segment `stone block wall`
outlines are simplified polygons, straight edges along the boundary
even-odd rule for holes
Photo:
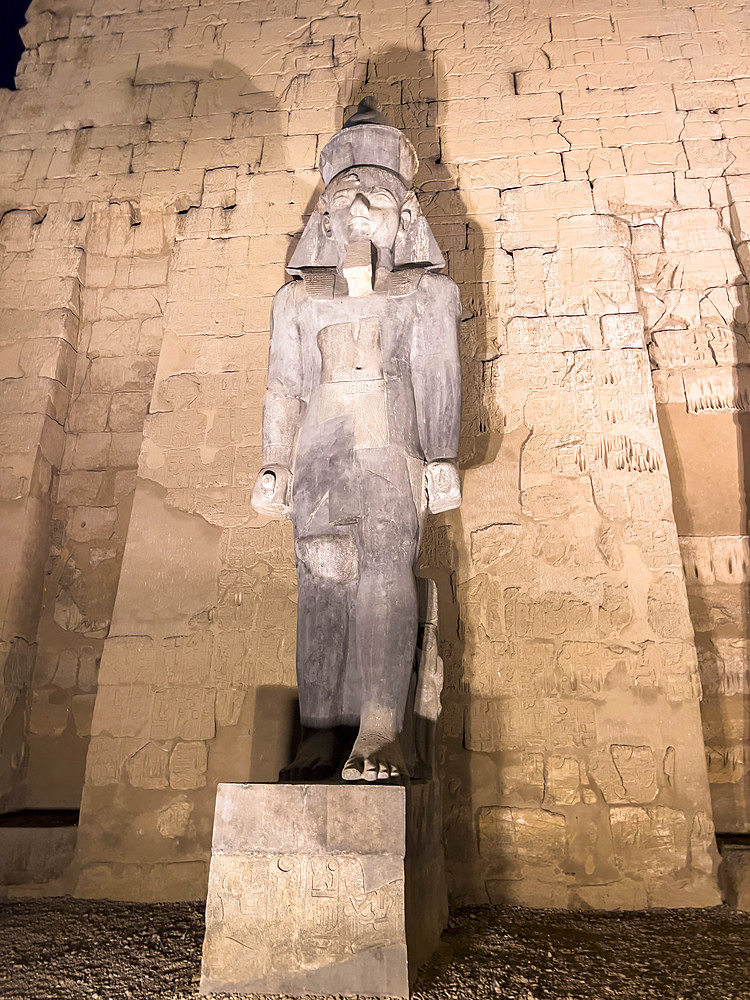
[[[750,454],[747,383],[750,359],[748,340],[748,188],[742,175],[741,108],[716,109],[715,105],[730,102],[731,87],[714,84],[680,91],[680,101],[695,122],[694,130],[703,137],[685,142],[692,167],[678,189],[678,207],[663,202],[657,216],[638,227],[635,260],[642,288],[641,302],[648,329],[659,416],[670,466],[678,531],[703,684],[702,714],[715,823],[721,832],[747,832],[750,822],[750,801],[748,797],[750,662],[748,655],[748,461]],[[728,121],[719,128],[715,118]],[[697,170],[704,179],[691,177]]]
[[[9,811],[25,805],[23,781],[27,764],[31,689],[37,654],[37,634],[45,572],[51,540],[51,518],[53,483],[65,449],[64,424],[69,411],[78,347],[83,256],[76,244],[78,225],[65,205],[5,211],[0,222],[0,310],[2,329],[0,336],[0,452],[0,510],[2,514],[2,571],[0,582],[0,807]]]
[[[220,780],[271,780],[289,744],[294,677],[294,577],[290,529],[252,514],[248,494],[257,469],[270,300],[319,189],[318,152],[361,96],[372,95],[418,149],[420,201],[462,293],[464,507],[430,523],[421,568],[439,580],[446,679],[444,714],[445,833],[453,899],[570,906],[690,905],[716,902],[712,824],[699,705],[701,695],[714,809],[723,829],[746,829],[747,671],[744,438],[750,125],[747,4],[559,2],[489,8],[478,0],[393,2],[223,0],[32,0],[16,92],[0,94],[2,195],[2,428],[8,427],[7,502],[18,520],[4,536],[9,566],[1,720],[6,805],[72,805],[81,799],[84,754],[89,746],[75,882],[81,895],[188,899],[204,892],[215,784]],[[33,378],[37,402],[18,401]]]
[[[108,635],[131,508],[145,415],[149,405],[161,340],[167,271],[170,263],[175,217],[129,203],[89,207],[79,226],[85,249],[85,277],[81,291],[78,354],[73,380],[73,399],[63,424],[65,443],[55,482],[52,511],[52,536],[42,611],[37,630],[39,652],[32,680],[25,778],[27,808],[78,808],[80,799],[103,640]]]

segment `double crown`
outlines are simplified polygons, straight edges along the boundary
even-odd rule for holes
[[[418,159],[413,146],[400,130],[388,124],[383,115],[367,101],[362,101],[357,111],[323,149],[320,156],[320,168],[325,185],[343,171],[356,166],[371,166],[385,168],[398,176],[407,188],[411,190],[418,165]]]

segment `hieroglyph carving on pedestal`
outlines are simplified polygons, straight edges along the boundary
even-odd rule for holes
[[[438,513],[460,505],[461,491],[456,460],[460,417],[459,292],[453,280],[436,272],[445,264],[411,187],[418,160],[409,141],[365,103],[321,152],[321,169],[326,187],[287,269],[295,277],[278,291],[273,302],[268,383],[263,414],[263,465],[253,493],[254,509],[293,522],[299,593],[296,660],[303,739],[295,761],[280,776],[287,780],[324,780],[340,770],[344,780],[390,779],[408,771],[399,743],[409,691],[417,630],[417,597],[414,572],[426,508]]]

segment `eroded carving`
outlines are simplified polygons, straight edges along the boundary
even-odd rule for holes
[[[209,928],[221,922],[224,974],[228,980],[239,963],[246,980],[259,980],[270,975],[336,964],[366,950],[375,950],[403,940],[403,878],[395,878],[371,889],[366,888],[362,859],[344,855],[273,855],[249,854],[213,858],[211,904],[217,912],[216,919],[206,918]]]

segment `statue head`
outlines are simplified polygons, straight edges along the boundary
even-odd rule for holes
[[[401,178],[386,168],[371,166],[351,167],[339,174],[327,185],[318,209],[322,217],[321,225],[324,235],[335,243],[340,260],[344,256],[347,246],[353,241],[367,239],[376,247],[379,254],[389,256],[392,264],[393,253],[399,234],[406,235],[420,213],[415,194],[406,187]]]
[[[365,239],[371,242],[386,265],[391,268],[418,264],[431,269],[444,267],[444,261],[420,208],[411,186],[419,163],[413,146],[400,130],[390,126],[372,102],[362,101],[357,111],[323,149],[320,158],[320,169],[326,186],[288,266],[289,273],[302,274],[306,267],[339,267],[350,243]]]

